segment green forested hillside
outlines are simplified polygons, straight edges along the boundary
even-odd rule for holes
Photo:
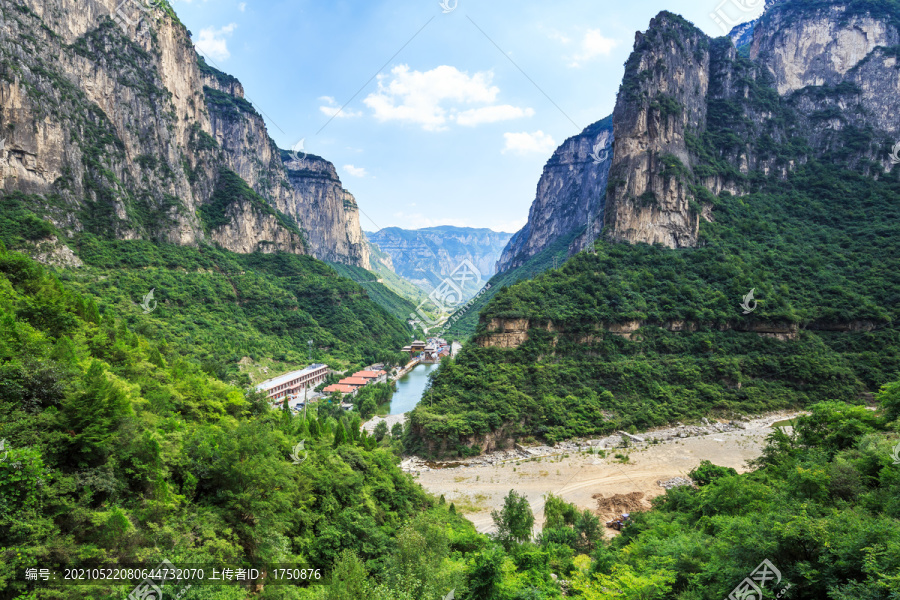
[[[366,239],[370,253],[370,263],[372,268],[372,272],[376,274],[378,278],[383,280],[383,284],[398,295],[408,300],[417,306],[422,302],[427,299],[427,294],[420,288],[414,284],[400,276],[387,266],[387,260],[391,259],[386,253],[382,251],[374,244]]]
[[[359,419],[311,411],[308,419],[270,411],[265,401],[204,374],[195,356],[160,338],[161,328],[147,327],[147,335],[138,334],[110,303],[102,317],[93,298],[80,293],[25,256],[0,248],[0,435],[6,449],[0,469],[0,598],[124,598],[134,586],[93,585],[58,589],[25,580],[24,569],[169,560],[176,563],[243,564],[285,562],[330,572],[341,552],[352,551],[371,569],[382,569],[400,531],[411,518],[464,532],[471,527],[441,508],[395,466],[393,454],[359,432]],[[218,588],[192,590],[185,598],[246,598],[246,590]],[[305,462],[295,466],[289,458],[292,446],[306,440]],[[264,597],[298,597],[272,587]]]
[[[189,354],[165,348],[159,339],[135,333],[111,310],[101,317],[94,302],[28,258],[0,247],[0,438],[6,443],[0,466],[0,599],[121,600],[139,583],[68,586],[24,579],[25,569],[133,563],[249,567],[275,563],[320,570],[322,578],[316,586],[194,585],[180,593],[183,600],[233,599],[336,600],[559,600],[566,596],[591,600],[721,600],[765,559],[780,571],[776,587],[798,600],[895,600],[900,594],[900,471],[891,459],[892,446],[900,447],[900,381],[888,385],[878,394],[880,413],[840,403],[816,404],[810,417],[799,419],[793,434],[774,433],[753,472],[742,476],[707,463],[690,474],[697,486],[670,490],[612,541],[605,540],[597,517],[548,494],[545,504],[546,526],[533,537],[531,509],[521,496],[511,492],[502,511],[495,512],[496,535],[483,536],[441,499],[431,498],[395,465],[401,440],[359,434],[359,420],[325,404],[305,417],[270,410],[264,401],[206,375]]]
[[[542,437],[550,441],[630,427],[642,428],[705,415],[777,409],[831,399],[854,401],[900,375],[900,333],[896,328],[900,295],[900,253],[895,242],[900,236],[900,169],[876,179],[834,164],[812,161],[781,181],[758,178],[750,195],[737,198],[725,192],[715,199],[714,222],[702,222],[700,248],[680,249],[598,242],[596,255],[581,253],[561,268],[501,289],[482,311],[478,334],[490,344],[488,325],[492,319],[529,319],[529,340],[514,350],[470,347],[440,370],[433,383],[433,405],[419,406],[412,415],[421,444],[441,444],[444,451],[477,452],[480,437],[503,427],[507,437]],[[639,321],[644,328],[630,339],[606,331],[611,325]],[[752,288],[759,305],[753,313],[744,315],[739,303]],[[762,337],[752,330],[790,332],[794,328],[796,340]],[[690,331],[670,332],[673,322]]]
[[[362,286],[367,292],[371,299],[400,321],[404,323],[410,319],[410,314],[415,312],[416,306],[409,297],[402,295],[396,291],[394,286],[379,281],[381,273],[374,273],[360,267],[335,263],[328,263],[342,276],[352,280]],[[398,275],[394,274],[395,278],[399,279]],[[408,285],[413,286],[408,282],[404,282]]]
[[[522,266],[493,276],[488,283],[491,287],[480,296],[461,314],[455,315],[456,319],[448,329],[450,335],[462,338],[467,338],[474,334],[478,324],[481,311],[500,290],[522,280],[533,278],[556,265],[560,266],[564,264],[568,258],[569,246],[572,242],[583,230],[571,233],[559,239],[542,251],[529,258]]]
[[[101,314],[111,310],[134,330],[201,361],[207,370],[226,381],[249,384],[237,366],[242,358],[272,363],[270,370],[288,370],[309,361],[308,340],[313,340],[313,360],[332,363],[336,367],[364,362],[401,362],[396,352],[409,338],[408,327],[377,304],[363,287],[339,275],[332,267],[310,257],[284,254],[239,255],[210,246],[195,248],[136,241],[108,240],[89,234],[79,234],[70,243],[86,266],[63,270],[59,275],[70,287],[94,298]],[[15,192],[0,199],[4,210],[0,216],[0,240],[14,247],[55,233],[53,226],[39,219],[30,209],[38,201]],[[146,315],[139,303],[153,289],[157,308]]]

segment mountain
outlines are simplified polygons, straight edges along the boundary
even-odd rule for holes
[[[384,252],[367,238],[367,243],[369,247],[370,265],[370,271],[375,274],[381,283],[398,295],[412,302],[414,308],[427,299],[427,294],[419,287],[396,273],[391,256]],[[404,320],[408,319],[410,315],[406,314]]]
[[[366,233],[367,238],[391,259],[395,272],[402,277],[414,283],[428,294],[462,263],[467,260],[480,272],[481,279],[486,282],[495,272],[495,265],[511,234],[484,229],[467,228],[450,226],[442,226],[415,230],[406,230],[394,227],[385,228],[375,233]]]
[[[900,108],[898,54],[900,31],[897,3],[824,3],[786,0],[772,5],[754,25],[753,41],[744,57],[727,37],[712,39],[681,17],[665,11],[652,20],[646,32],[637,32],[613,114],[614,142],[605,202],[598,202],[594,222],[604,224],[594,252],[580,252],[559,268],[499,289],[482,310],[473,343],[438,373],[432,385],[433,404],[417,407],[411,418],[419,451],[469,454],[502,446],[512,437],[543,437],[547,442],[621,429],[652,427],[678,420],[802,406],[831,398],[860,403],[900,373],[897,321],[900,292],[900,171],[891,155],[900,127],[891,117]],[[577,230],[557,240],[578,250]]]
[[[408,317],[411,305],[375,281],[350,282],[335,271],[343,266],[369,268],[368,245],[360,230],[356,201],[341,183],[332,164],[319,156],[278,150],[237,79],[210,66],[196,54],[188,32],[166,3],[143,12],[111,2],[61,3],[50,11],[43,1],[3,4],[0,50],[0,242],[10,250],[22,251],[53,267],[70,288],[94,300],[99,315],[117,315],[127,327],[164,338],[168,348],[191,357],[219,379],[243,385],[316,359],[338,368],[402,360],[395,351],[409,339],[409,327],[393,315]],[[132,9],[140,18],[121,28],[110,14]],[[137,303],[152,290],[158,310],[144,315]]]
[[[554,153],[545,166],[537,188],[536,196],[531,206],[527,224],[509,240],[497,264],[497,271],[502,273],[521,266],[531,257],[539,253],[559,239],[575,231],[586,228],[591,217],[603,212],[613,139],[612,117],[608,117],[588,127],[581,133],[566,140]]]
[[[77,6],[64,0],[56,11],[45,11],[40,0],[12,3],[3,16],[0,74],[4,150],[0,152],[0,191],[19,191],[41,198],[32,209],[64,235],[55,246],[77,244],[78,234],[90,233],[121,240],[144,239],[191,246],[210,242],[232,252],[287,252],[368,267],[368,260],[354,199],[342,186],[330,162],[310,155],[288,162],[269,136],[262,117],[245,98],[240,81],[206,64],[196,53],[188,32],[165,3],[144,11],[109,0],[91,0]],[[133,11],[142,19],[121,21],[122,11]]]
[[[479,313],[502,287],[537,275],[545,270],[563,264],[572,253],[588,242],[586,231],[590,224],[595,236],[602,223],[590,223],[596,214],[602,214],[611,156],[613,137],[612,118],[608,117],[591,125],[579,134],[564,141],[545,165],[526,225],[512,236],[501,254],[496,266],[497,272],[489,282],[491,287],[478,297],[463,313],[455,314],[448,333],[465,339],[475,332]]]

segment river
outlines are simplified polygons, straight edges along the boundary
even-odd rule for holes
[[[440,367],[438,364],[419,364],[410,372],[399,379],[396,383],[397,389],[392,398],[389,415],[396,415],[401,414],[411,411],[419,402],[428,383],[428,375],[433,371]]]

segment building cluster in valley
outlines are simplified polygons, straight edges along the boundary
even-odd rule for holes
[[[257,385],[257,390],[265,393],[270,404],[278,406],[286,400],[295,409],[303,408],[306,402],[315,402],[323,395],[314,389],[326,380],[330,370],[326,364],[312,364],[300,370],[293,371],[263,382]],[[348,395],[353,395],[362,387],[371,383],[378,383],[387,381],[388,374],[383,369],[383,365],[378,363],[341,380],[336,384],[325,387],[323,393],[337,392]],[[353,405],[345,402],[344,407],[349,409]]]
[[[409,345],[402,348],[402,352],[409,354],[411,360],[416,360],[420,363],[428,364],[431,363],[439,363],[441,359],[452,354],[452,349],[450,344],[442,338],[430,338],[426,341],[416,340]]]
[[[263,382],[256,387],[257,391],[265,392],[270,403],[281,403],[286,398],[290,399],[302,394],[308,394],[326,379],[330,368],[325,364],[313,364],[303,369],[291,372]]]
[[[332,393],[336,392],[344,394],[355,394],[360,388],[372,383],[382,383],[387,381],[387,372],[379,368],[375,371],[375,367],[381,367],[377,365],[370,370],[366,370],[355,372],[352,376],[342,379],[337,383],[326,387],[323,391],[327,393]]]

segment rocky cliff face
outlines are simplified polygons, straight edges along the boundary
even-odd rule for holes
[[[291,215],[303,215],[301,221],[318,258],[332,262],[348,263],[370,269],[369,250],[360,225],[359,210],[353,195],[343,187],[333,164],[317,156],[306,154],[295,159],[287,158],[287,172],[291,190],[279,205],[284,212]]]
[[[530,257],[542,251],[558,239],[576,230],[586,228],[590,220],[589,215],[593,217],[593,236],[597,237],[602,227],[602,220],[613,139],[612,120],[607,118],[586,128],[582,133],[566,140],[555,152],[546,165],[538,185],[535,199],[530,209],[528,221],[524,228],[515,234],[504,250],[497,264],[497,272],[504,272],[520,266]],[[577,243],[579,248],[584,242],[582,238]]]
[[[139,9],[136,3],[122,5],[112,0],[27,0],[20,2],[0,0],[0,138],[7,140],[0,154],[0,190],[21,190],[37,197],[35,209],[71,236],[81,232],[126,239],[145,238],[179,244],[197,244],[207,240],[238,252],[265,251],[305,253],[367,267],[361,233],[346,194],[335,194],[326,218],[311,211],[315,204],[290,183],[281,155],[268,135],[263,120],[244,98],[240,82],[199,62],[188,33],[168,6]],[[216,218],[211,222],[204,218],[220,184],[221,173],[238,173],[260,198],[224,201],[217,196]],[[116,23],[109,17],[119,9]]]
[[[467,259],[479,270],[482,281],[486,282],[495,272],[495,265],[500,253],[511,237],[510,233],[496,232],[491,230],[443,226],[416,230],[405,230],[393,227],[366,234],[371,242],[391,257],[393,269],[397,274],[414,283],[426,292],[430,292],[445,278],[449,276]],[[467,292],[477,292],[478,288],[472,287]]]
[[[697,246],[701,219],[715,220],[715,196],[724,191],[737,195],[747,192],[752,175],[784,177],[798,164],[812,158],[852,165],[876,175],[890,168],[890,149],[900,135],[900,45],[897,15],[876,6],[868,8],[846,2],[814,6],[800,0],[767,0],[765,12],[759,19],[734,29],[729,36],[713,40],[679,16],[664,12],[652,20],[646,32],[636,34],[634,51],[629,58],[612,119],[614,144],[606,189],[596,189],[606,175],[598,175],[591,185],[584,182],[591,169],[578,167],[578,137],[566,141],[545,169],[527,224],[511,241],[497,266],[501,272],[514,268],[561,236],[587,225],[575,189],[595,207],[595,231],[613,241],[658,244],[673,248]],[[570,247],[571,253],[584,248],[586,236],[580,236]],[[733,42],[748,46],[749,58],[739,55]]]
[[[897,15],[852,11],[848,6],[836,5],[809,10],[796,3],[782,3],[759,19],[750,49],[750,58],[769,72],[777,93],[794,105],[815,149],[820,153],[833,148],[851,128],[882,139],[892,145],[900,131],[900,123],[896,118],[900,105],[900,35]],[[861,148],[857,145],[855,158],[865,157],[876,160],[889,167],[888,154],[881,149]]]
[[[664,13],[652,20],[647,33],[636,33],[635,49],[626,64],[626,73],[618,96],[613,118],[616,142],[608,189],[607,209],[604,214],[606,236],[615,241],[657,243],[674,248],[695,245],[699,234],[699,212],[690,204],[693,199],[690,183],[692,157],[687,144],[686,133],[705,130],[707,111],[706,97],[709,85],[709,38],[698,29],[675,15]]]

